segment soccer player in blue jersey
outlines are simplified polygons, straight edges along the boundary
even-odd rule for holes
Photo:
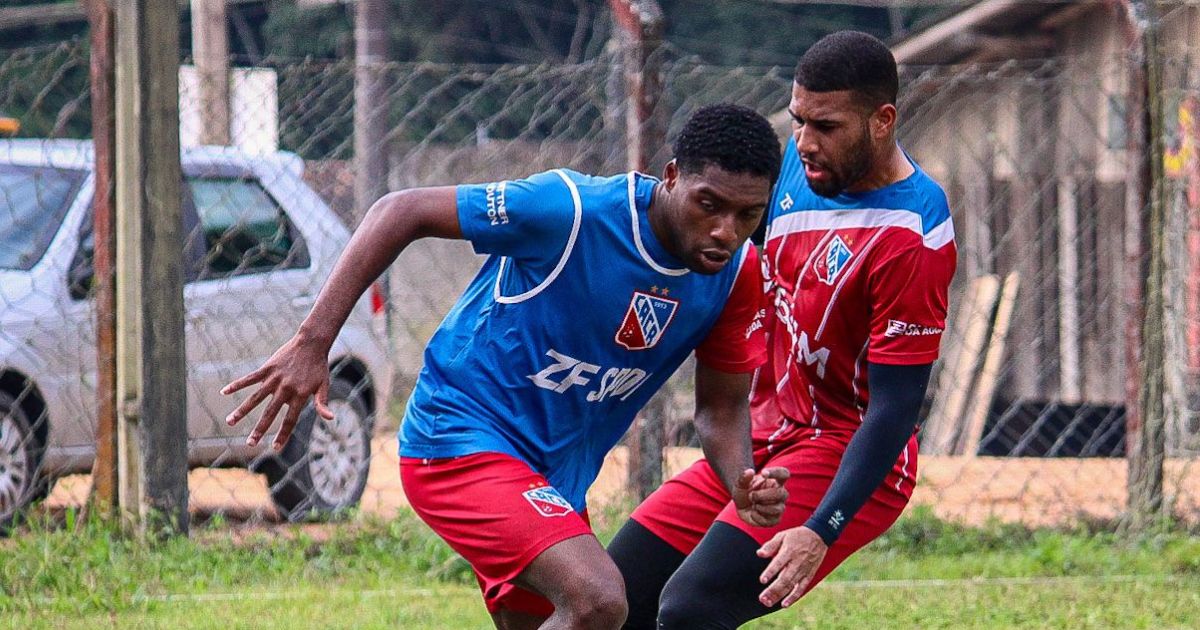
[[[608,547],[624,577],[629,600],[628,630],[729,630],[799,600],[845,559],[890,528],[912,496],[917,470],[916,425],[945,323],[948,287],[957,262],[953,226],[945,193],[896,143],[898,73],[894,58],[884,43],[867,34],[845,30],[820,39],[797,63],[791,101],[792,133],[770,207],[762,258],[769,309],[762,323],[768,339],[768,362],[757,372],[751,405],[755,464],[790,469],[788,506],[779,523],[770,527],[745,527],[707,461],[701,461],[664,484],[639,507]]]
[[[269,396],[271,401],[248,439],[256,444],[287,405],[274,446],[285,443],[302,409],[315,394],[317,412],[329,419],[327,354],[337,331],[364,290],[410,242],[423,237],[464,238],[488,259],[432,338],[400,431],[401,477],[408,500],[420,517],[473,565],[489,611],[499,628],[618,628],[628,612],[621,575],[588,526],[585,497],[607,453],[627,430],[639,409],[694,350],[697,356],[695,421],[704,451],[739,517],[751,527],[777,523],[786,500],[786,469],[752,469],[748,404],[752,372],[766,358],[759,321],[762,290],[756,249],[746,241],[761,219],[780,166],[780,146],[767,120],[748,108],[718,104],[695,111],[680,132],[661,180],[638,173],[596,178],[561,168],[516,181],[409,190],[390,194],[375,203],[346,249],[298,333],[258,370],[226,386],[225,393],[261,384],[228,418],[234,424]]]

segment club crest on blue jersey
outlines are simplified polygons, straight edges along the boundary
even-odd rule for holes
[[[543,486],[528,490],[522,493],[525,499],[544,517],[564,516],[574,512],[573,506],[552,486]]]
[[[814,271],[818,279],[828,285],[833,285],[840,274],[848,265],[853,253],[840,236],[835,236],[826,249],[824,253],[814,264]]]
[[[616,334],[615,342],[629,350],[639,350],[651,348],[657,344],[673,317],[679,304],[676,300],[635,290],[623,321]]]

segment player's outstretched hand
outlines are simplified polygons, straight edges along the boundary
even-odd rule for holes
[[[781,467],[768,467],[756,475],[752,469],[745,469],[736,482],[732,498],[740,518],[749,525],[762,527],[770,527],[778,524],[785,508],[788,493],[784,485],[790,475],[788,469]]]
[[[769,585],[759,596],[759,601],[765,606],[771,607],[781,602],[783,607],[787,607],[799,600],[815,574],[828,549],[820,537],[811,529],[802,526],[783,531],[778,533],[758,550],[757,555],[762,558],[773,558],[760,577],[760,582]]]
[[[330,376],[327,360],[328,348],[321,344],[304,341],[297,336],[292,338],[274,353],[262,367],[226,385],[220,392],[226,396],[255,384],[260,386],[228,416],[225,421],[231,426],[238,423],[269,396],[270,401],[247,439],[247,445],[256,446],[275,421],[276,416],[287,406],[287,411],[272,443],[274,450],[281,450],[292,433],[301,412],[311,397],[316,396],[315,408],[318,414],[330,421],[334,416],[327,404]]]

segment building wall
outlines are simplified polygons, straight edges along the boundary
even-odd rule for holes
[[[983,68],[965,67],[940,73],[951,78],[931,80],[926,72],[907,85],[919,93],[908,98],[901,136],[906,147],[947,189],[954,210],[961,262],[952,300],[960,304],[968,280],[983,273],[1019,273],[1021,278],[999,398],[1117,405],[1124,397],[1124,217],[1127,156],[1119,144],[1127,80],[1126,59],[1117,15],[1100,7],[1072,21],[1058,32],[1054,63],[1027,62]]]

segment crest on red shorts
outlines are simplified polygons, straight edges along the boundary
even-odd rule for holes
[[[622,346],[630,350],[648,349],[657,344],[672,319],[679,304],[677,300],[650,294],[635,290],[623,321],[616,334],[615,341]]]
[[[574,512],[573,506],[554,488],[549,486],[544,486],[531,489],[522,493],[525,499],[544,517],[564,516]]]

